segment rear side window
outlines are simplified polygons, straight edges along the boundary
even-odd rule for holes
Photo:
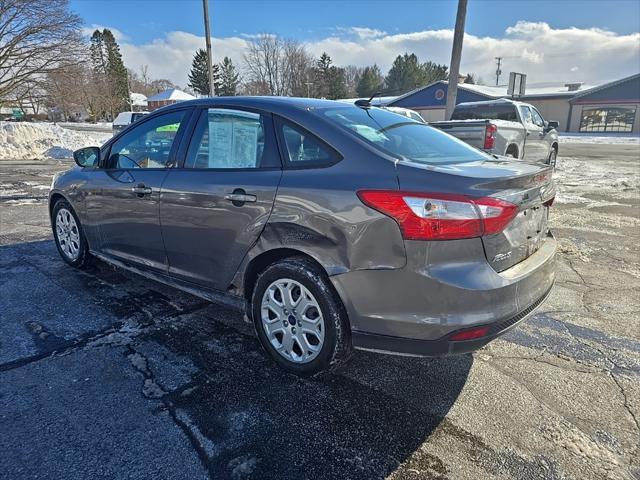
[[[265,120],[263,116],[257,113],[236,110],[217,108],[202,111],[191,140],[184,168],[237,169],[244,169],[259,168],[263,163],[263,158],[265,151]]]
[[[312,135],[303,130],[287,124],[282,125],[282,135],[284,140],[286,151],[286,158],[289,164],[293,166],[321,165],[334,163],[337,159],[335,154],[331,150]]]
[[[518,119],[514,105],[458,105],[455,109],[451,118],[453,120],[467,120],[484,119],[495,120],[518,121]]]
[[[522,116],[524,122],[530,124],[534,124],[532,114],[530,108],[525,106],[521,106],[523,107],[520,107]]]

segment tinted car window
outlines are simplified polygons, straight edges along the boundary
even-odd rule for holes
[[[511,105],[458,105],[455,109],[451,118],[453,120],[462,120],[485,119],[495,120],[518,121],[515,106]]]
[[[374,108],[367,109],[355,107],[321,109],[320,113],[343,128],[380,150],[398,158],[428,164],[441,164],[466,162],[490,159],[490,156],[439,130],[422,123],[404,119],[398,115],[382,109]]]
[[[135,127],[118,139],[111,147],[109,161],[111,168],[122,168],[126,169],[137,168],[165,168],[169,166],[169,158],[172,145],[184,117],[186,111],[175,111],[154,118]]]
[[[326,163],[330,163],[334,161],[334,156],[330,151],[311,135],[301,130],[289,125],[283,125],[282,131],[286,146],[288,159],[289,162],[295,165]]]
[[[265,129],[263,116],[256,113],[226,109],[210,109],[202,111],[193,135],[184,168],[213,168],[217,169],[250,168],[257,168],[261,166],[265,148]]]

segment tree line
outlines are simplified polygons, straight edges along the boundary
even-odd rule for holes
[[[68,0],[0,0],[0,106],[9,105],[38,113],[45,107],[60,118],[71,119],[81,106],[90,119],[113,118],[121,111],[132,109],[130,91],[149,96],[169,88],[179,88],[169,79],[150,79],[147,65],[140,65],[136,71],[126,67],[116,38],[109,29],[96,29],[88,40],[81,35],[82,20],[69,10]],[[337,66],[326,52],[315,58],[301,42],[263,33],[249,42],[238,68],[228,56],[213,66],[214,89],[215,95],[278,95],[335,99],[379,95],[400,95],[414,89],[448,77],[447,66],[430,61],[422,61],[413,53],[398,54],[385,76],[377,64],[361,67],[353,65]],[[198,49],[194,55],[185,90],[194,94],[209,95],[209,81],[206,50]],[[465,82],[474,83],[474,75],[468,75]]]
[[[309,97],[333,99],[357,97],[369,97],[375,94],[400,95],[419,87],[448,78],[448,66],[429,61],[421,63],[414,53],[398,54],[385,77],[377,64],[361,67],[353,65],[342,67],[336,66],[328,53],[324,52],[318,58],[314,58],[302,43],[268,34],[263,34],[250,41],[243,59],[244,74],[242,78],[230,58],[226,57],[221,64],[213,66],[215,95],[272,95]],[[206,51],[201,49],[195,53],[189,77],[189,86],[202,95],[207,95],[209,91]],[[467,75],[465,82],[475,83],[474,75]]]

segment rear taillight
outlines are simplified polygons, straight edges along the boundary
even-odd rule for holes
[[[485,126],[485,132],[484,143],[483,148],[487,150],[493,149],[495,145],[496,134],[497,130],[497,126],[493,124],[489,123]]]
[[[358,191],[358,197],[368,206],[395,219],[399,225],[404,238],[408,240],[437,240],[470,238],[499,233],[517,214],[517,205],[491,197],[472,198],[461,195],[434,193],[423,193],[375,190]]]

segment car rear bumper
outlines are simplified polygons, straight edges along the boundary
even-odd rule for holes
[[[496,272],[487,262],[480,239],[474,239],[440,242],[407,242],[407,265],[401,269],[353,271],[330,277],[347,310],[351,326],[353,343],[356,348],[420,355],[441,355],[466,352],[479,348],[527,317],[548,295],[555,279],[555,259],[557,243],[550,232],[540,249],[522,262],[500,273]],[[490,325],[488,333],[480,339],[454,342],[445,340],[456,331]]]
[[[488,325],[489,333],[480,338],[462,341],[453,341],[448,339],[449,335],[441,339],[433,340],[414,339],[375,334],[356,331],[352,331],[352,340],[354,348],[358,349],[383,353],[389,353],[412,356],[443,356],[468,353],[479,349],[516,326],[533,314],[538,307],[542,304],[551,293],[550,288],[542,297],[521,312],[514,316]]]

